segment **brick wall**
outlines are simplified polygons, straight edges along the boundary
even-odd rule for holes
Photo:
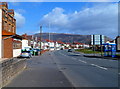
[[[12,59],[7,59],[9,60],[2,61],[0,64],[0,88],[5,86],[6,85],[18,74],[26,68],[26,60],[24,59],[18,59],[20,60]]]
[[[5,49],[1,50],[3,51],[3,56],[4,54],[3,58],[12,58],[13,56],[13,45],[12,38],[10,38],[3,41],[4,46],[3,44],[3,47]],[[3,38],[5,38],[4,36]]]

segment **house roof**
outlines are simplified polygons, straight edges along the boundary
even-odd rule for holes
[[[66,43],[64,44],[69,44],[70,45],[72,43]]]
[[[65,43],[61,41],[57,41],[57,43],[61,44],[65,44]]]
[[[14,38],[22,40],[24,38],[21,36],[16,34],[12,37]]]
[[[119,38],[120,38],[120,36],[117,36],[116,39]]]
[[[54,41],[47,39],[44,41],[50,42],[54,42]]]
[[[84,45],[84,43],[75,42],[72,44]]]

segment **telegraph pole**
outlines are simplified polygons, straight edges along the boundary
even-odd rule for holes
[[[93,35],[93,45],[94,57],[95,55],[95,35]]]
[[[49,51],[50,49],[50,21],[49,23]]]
[[[42,53],[41,54],[42,45],[42,26],[40,26],[40,56]]]
[[[103,41],[102,39],[103,39],[102,35],[100,35],[100,46],[101,52],[101,56],[103,56],[102,53],[103,53],[103,49],[102,45]]]

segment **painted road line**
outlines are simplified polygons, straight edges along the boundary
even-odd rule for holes
[[[76,60],[76,58],[72,57],[70,57],[74,60]]]
[[[82,54],[71,53],[70,54],[76,55],[80,55]]]
[[[84,63],[88,63],[86,61],[78,60],[79,61]],[[72,57],[72,59],[77,60],[76,58]]]
[[[105,70],[109,70],[107,68],[99,66],[95,64],[91,64],[91,65]]]
[[[119,74],[120,76],[120,73],[118,73]]]
[[[73,57],[71,58],[76,60],[76,58]]]
[[[64,56],[69,57],[67,55],[60,53],[58,53]]]
[[[87,63],[86,61],[79,60],[80,62]]]

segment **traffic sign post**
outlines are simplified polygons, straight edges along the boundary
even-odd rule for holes
[[[105,40],[105,39],[104,35],[92,35],[91,38],[91,43],[93,46],[94,56],[95,54],[95,49],[96,51],[95,47],[96,45],[100,46],[101,56],[103,56],[102,52],[103,54],[103,45],[101,44],[104,44]]]

